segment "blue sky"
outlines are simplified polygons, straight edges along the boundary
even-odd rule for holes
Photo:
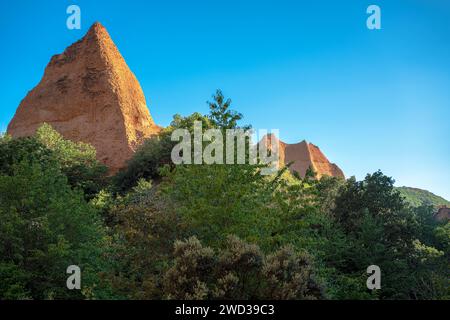
[[[354,175],[359,179],[379,169],[396,179],[397,184],[423,188],[450,199],[450,2],[445,0],[333,1],[236,0],[178,1],[78,1],[2,1],[0,5],[0,38],[2,42],[0,56],[2,99],[0,111],[0,131],[4,131],[21,100],[39,81],[50,57],[82,37],[93,21],[99,21],[105,26],[143,87],[152,116],[159,125],[168,125],[174,113],[186,115],[196,111],[207,113],[206,102],[218,87],[233,100],[234,106],[254,128],[279,129],[282,140],[292,143],[305,139],[319,146],[332,162],[336,162],[348,176]],[[382,14],[382,30],[371,31],[366,28],[366,8],[371,4],[379,4]],[[82,30],[66,29],[66,7],[71,4],[79,4],[82,14]]]

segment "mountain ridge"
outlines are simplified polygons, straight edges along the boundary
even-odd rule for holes
[[[427,190],[411,187],[401,186],[403,187],[396,187],[396,188],[404,198],[407,202],[416,207],[425,204],[430,204],[436,207],[442,206],[446,206],[450,207],[450,201]]]

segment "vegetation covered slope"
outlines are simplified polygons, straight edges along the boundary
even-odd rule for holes
[[[432,206],[436,207],[440,206],[445,205],[450,207],[450,201],[449,201],[426,190],[416,188],[406,187],[400,187],[396,188],[408,203],[415,207],[418,207],[424,204],[432,205]]]
[[[158,137],[144,143],[124,171],[110,179],[95,158],[95,150],[84,145],[66,141],[49,126],[42,126],[35,137],[15,139],[0,136],[0,299],[340,299],[449,299],[450,222],[438,222],[433,219],[435,209],[431,206],[411,207],[394,187],[394,180],[378,172],[366,176],[364,180],[329,178],[315,179],[312,170],[304,177],[292,176],[286,168],[266,177],[260,174],[265,165],[175,164],[167,159],[173,144],[170,138],[173,129],[186,128],[188,137],[193,135],[194,121],[201,121],[204,129],[211,128],[221,132],[229,128],[237,128],[242,115],[229,110],[230,102],[219,91],[210,104],[210,115],[194,114],[187,117],[175,116],[171,125]],[[81,290],[68,290],[66,286],[68,265],[78,265],[81,270]],[[369,290],[367,268],[371,265],[378,265],[382,271],[381,290]]]

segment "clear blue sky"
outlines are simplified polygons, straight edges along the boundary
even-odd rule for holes
[[[367,173],[380,169],[397,180],[397,184],[425,188],[450,200],[450,0],[331,1],[251,1],[235,0],[123,1],[38,0],[32,1],[0,1],[0,37],[2,44],[0,56],[2,98],[0,113],[0,130],[4,131],[22,98],[38,83],[51,56],[82,37],[92,23],[98,20],[106,27],[144,89],[152,115],[158,124],[168,125],[174,113],[186,115],[196,111],[207,113],[206,102],[217,87],[234,100],[234,106],[254,128],[278,128],[283,141],[293,143],[305,139],[321,147],[330,160],[337,163],[348,176],[354,175],[361,180]],[[382,12],[382,30],[371,31],[366,28],[366,8],[371,4],[380,5]],[[66,7],[77,3],[82,9],[82,29],[73,31],[66,29]]]

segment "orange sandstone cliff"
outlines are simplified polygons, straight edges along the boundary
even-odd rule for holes
[[[316,174],[316,176],[319,180],[322,176],[328,176],[345,178],[343,171],[335,164],[330,162],[318,147],[305,141],[294,144],[289,144],[285,143],[272,134],[263,137],[259,143],[264,144],[270,149],[272,149],[272,143],[279,142],[279,162],[280,166],[288,164],[292,162],[290,169],[291,172],[297,171],[301,177],[304,177],[308,168],[313,169]]]
[[[31,136],[43,122],[50,124],[67,139],[89,143],[96,148],[98,159],[109,167],[112,173],[122,168],[144,138],[157,134],[161,130],[154,122],[148,110],[145,97],[138,81],[127,65],[105,28],[100,23],[95,23],[81,40],[71,45],[61,54],[53,56],[46,68],[42,81],[22,100],[6,132],[14,137]]]

